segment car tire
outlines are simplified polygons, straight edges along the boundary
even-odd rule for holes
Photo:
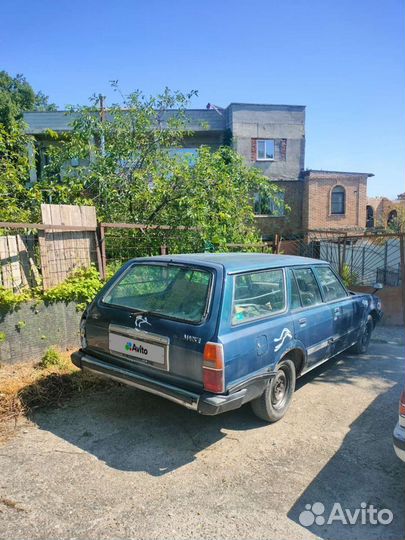
[[[272,423],[281,419],[287,411],[290,405],[295,388],[296,376],[295,366],[291,359],[286,358],[277,365],[276,373],[269,383],[262,395],[251,402],[251,406],[254,414],[263,420]]]
[[[374,326],[373,320],[371,316],[368,316],[367,322],[362,332],[358,341],[350,350],[352,352],[355,354],[365,354],[368,349],[371,337]]]

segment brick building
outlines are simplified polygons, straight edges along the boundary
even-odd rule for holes
[[[404,218],[405,214],[405,193],[403,193],[398,195],[396,200],[391,200],[385,197],[367,197],[367,218],[366,225],[368,228],[379,227],[385,227],[388,225],[398,217]]]
[[[206,145],[214,149],[222,145],[232,145],[245,159],[249,165],[257,167],[273,182],[277,182],[283,191],[277,203],[260,199],[257,194],[254,198],[256,222],[264,238],[271,237],[274,233],[288,230],[292,231],[322,228],[352,230],[366,227],[367,211],[367,179],[372,175],[368,173],[305,170],[305,106],[231,103],[226,109],[210,106],[205,109],[188,109],[186,115],[188,128],[192,134],[185,139],[179,152],[195,152],[199,146]],[[35,182],[41,175],[42,168],[47,161],[47,146],[52,143],[47,130],[63,133],[70,132],[73,115],[68,115],[63,111],[49,112],[29,112],[24,115],[28,133],[34,136],[37,159],[33,159],[33,148],[29,149],[31,160],[31,182]],[[167,115],[174,114],[167,110]]]

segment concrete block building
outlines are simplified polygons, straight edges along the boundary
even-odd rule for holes
[[[252,194],[257,224],[264,238],[268,238],[278,232],[318,229],[341,229],[347,231],[365,229],[367,219],[367,180],[373,174],[367,173],[305,170],[305,106],[237,103],[231,103],[227,108],[221,108],[209,105],[204,109],[189,109],[186,114],[188,129],[193,133],[185,139],[179,152],[193,152],[203,144],[215,149],[222,145],[232,145],[244,158],[249,165],[259,168],[270,181],[275,182],[283,189],[278,203],[259,199],[259,195]],[[46,148],[49,143],[48,129],[62,134],[71,130],[72,116],[62,111],[49,112],[27,112],[24,116],[28,133],[35,137],[37,160],[32,162],[31,181],[36,182],[47,159]]]

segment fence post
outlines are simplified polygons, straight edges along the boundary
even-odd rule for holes
[[[160,248],[160,255],[167,255],[168,253],[167,246],[165,245],[161,245]]]
[[[102,279],[106,279],[106,259],[105,236],[105,230],[104,226],[100,223],[98,225],[99,248],[98,250],[100,254],[100,269],[99,267],[100,274]]]
[[[279,254],[280,239],[279,234],[275,234],[274,239],[273,249],[273,253]]]
[[[405,234],[403,233],[399,235],[400,245],[400,254],[401,276],[401,287],[402,303],[402,307],[403,323],[405,327]]]

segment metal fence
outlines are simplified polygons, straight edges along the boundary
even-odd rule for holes
[[[310,257],[327,261],[349,282],[354,285],[372,286],[375,282],[380,282],[384,285],[393,286],[401,286],[402,281],[401,274],[401,246],[404,242],[404,234],[360,234],[352,235],[339,231],[304,231],[282,235],[277,243],[276,252],[295,255]]]
[[[45,290],[60,283],[76,269],[94,264],[98,269],[102,278],[106,278],[125,262],[132,258],[170,253],[195,253],[215,250],[215,245],[204,242],[200,231],[196,228],[175,227],[154,225],[115,223],[85,224],[91,218],[81,211],[82,220],[72,218],[71,214],[77,211],[66,206],[48,218],[53,223],[47,224],[13,223],[0,223],[0,286],[17,291],[27,287],[42,286]],[[299,231],[276,235],[272,241],[255,244],[228,244],[227,250],[233,252],[249,252],[280,253],[310,257],[328,261],[344,278],[348,284],[371,286],[377,282],[393,287],[401,287],[403,280],[402,275],[404,263],[404,234],[365,234],[349,235],[341,231],[318,231]],[[64,213],[70,216],[70,225],[63,224],[67,219]],[[76,221],[82,225],[72,225]]]

